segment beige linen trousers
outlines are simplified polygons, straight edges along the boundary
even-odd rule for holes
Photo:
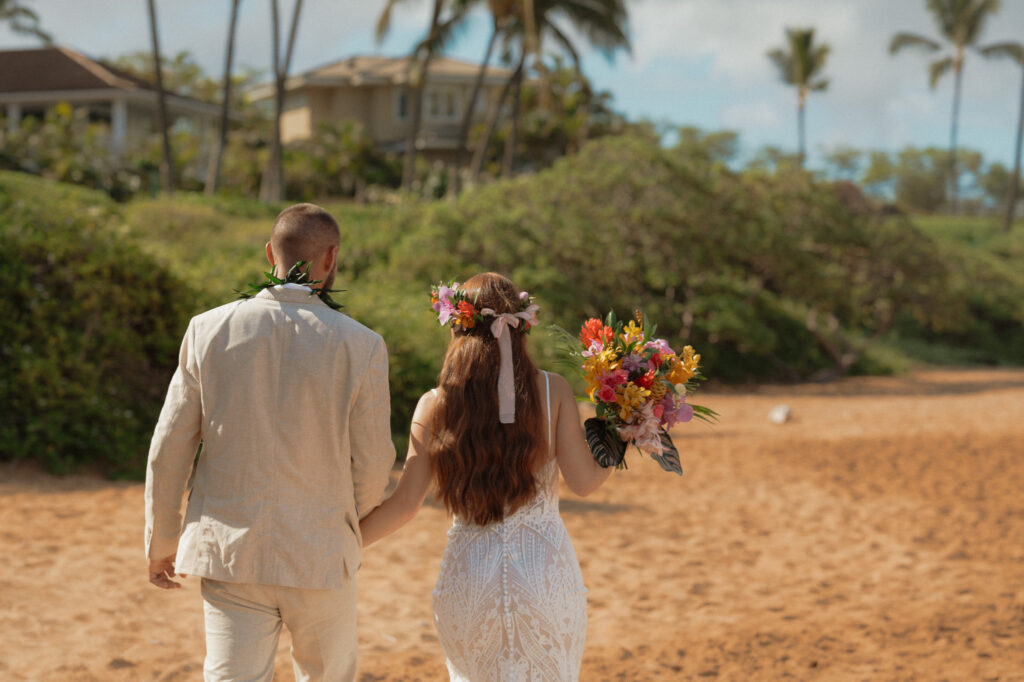
[[[349,588],[360,563],[361,545],[358,521],[382,501],[396,453],[391,439],[387,349],[381,336],[329,307],[307,289],[276,286],[194,317],[190,322],[150,447],[145,488],[146,557],[156,560],[176,553],[176,572],[226,583],[252,584],[314,590],[336,590]]]

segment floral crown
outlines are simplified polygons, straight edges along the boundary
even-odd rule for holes
[[[475,297],[471,301],[469,295],[457,281],[448,284],[440,283],[431,287],[431,302],[433,310],[438,314],[438,323],[443,326],[450,326],[454,329],[470,330],[484,322],[485,318],[494,318],[503,317],[490,308],[480,308]],[[518,293],[519,308],[514,313],[506,314],[521,319],[523,323],[523,331],[528,331],[539,323],[537,313],[539,309],[527,291]]]

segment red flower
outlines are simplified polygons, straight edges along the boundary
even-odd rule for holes
[[[461,301],[457,307],[459,314],[459,323],[467,329],[471,329],[475,327],[476,321],[475,319],[476,311],[475,307],[469,301]]]
[[[649,370],[648,372],[634,380],[633,383],[645,389],[651,389],[657,373],[653,370]]]
[[[611,341],[614,333],[611,327],[604,326],[599,318],[591,318],[585,322],[580,331],[579,339],[585,348],[589,348],[595,340],[603,346]]]

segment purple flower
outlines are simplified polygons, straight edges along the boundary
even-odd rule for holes
[[[636,353],[632,353],[624,358],[622,362],[622,368],[631,373],[636,372],[646,372],[648,368],[642,357]]]

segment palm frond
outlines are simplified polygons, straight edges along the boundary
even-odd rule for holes
[[[790,53],[780,48],[776,48],[768,51],[767,55],[771,61],[775,64],[779,72],[780,77],[785,83],[790,84],[795,82],[793,71],[792,60]]]
[[[988,58],[1010,58],[1024,66],[1024,44],[1016,42],[1004,42],[994,44],[979,48],[979,53]]]
[[[983,29],[987,18],[999,11],[1000,7],[1000,0],[971,0],[963,10],[962,19],[958,26],[958,32],[961,39],[960,45],[968,46],[976,43]]]
[[[949,71],[954,66],[954,61],[952,57],[948,57],[932,62],[929,66],[929,83],[931,88],[934,89],[943,75]]]
[[[7,4],[0,2],[0,21],[9,21],[9,27],[13,32],[22,34],[33,35],[40,39],[44,44],[52,44],[52,36],[41,29],[39,16],[32,9],[16,4]]]
[[[386,0],[384,8],[379,16],[376,24],[375,33],[376,42],[379,44],[390,30],[391,16],[393,10],[396,4],[403,0]]]
[[[631,45],[628,33],[628,14],[623,0],[536,0],[538,24],[551,23],[557,15],[561,15],[586,37],[589,42],[600,50],[607,53],[621,47],[630,53]]]
[[[900,32],[893,36],[889,48],[890,54],[895,54],[904,49],[911,48],[924,50],[930,52],[938,51],[941,47],[941,44],[929,38],[912,33]]]
[[[547,329],[548,333],[552,338],[556,353],[556,364],[568,373],[584,376],[582,352],[581,343],[577,337],[560,326],[550,324]]]

